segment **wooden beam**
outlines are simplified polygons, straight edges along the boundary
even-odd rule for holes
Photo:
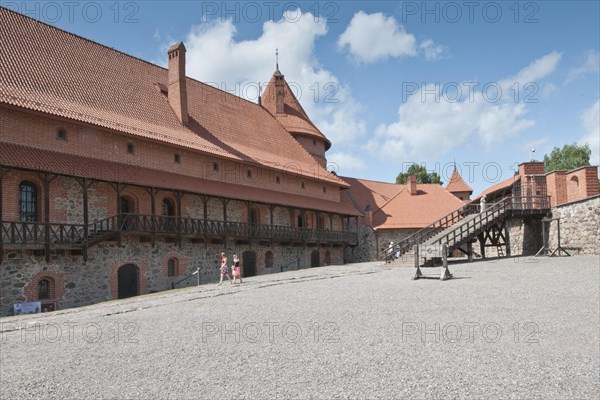
[[[85,177],[82,181],[83,195],[83,208],[84,230],[83,257],[84,264],[88,259],[87,249],[88,251],[88,244],[87,244],[89,236],[89,217],[88,194],[88,187],[89,185]]]
[[[43,180],[44,184],[44,213],[45,235],[45,250],[46,262],[49,263],[50,261],[50,192],[49,188],[50,184],[50,179],[49,174],[45,171]]]

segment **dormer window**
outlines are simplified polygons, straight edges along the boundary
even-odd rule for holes
[[[129,154],[134,154],[135,152],[135,147],[133,143],[127,143],[126,149],[128,155]]]

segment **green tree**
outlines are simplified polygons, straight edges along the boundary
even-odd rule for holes
[[[585,166],[590,166],[590,162],[591,150],[588,144],[580,146],[575,143],[571,145],[564,145],[562,149],[555,147],[549,155],[544,155],[544,165],[546,173],[556,170],[570,170]]]
[[[442,184],[440,177],[436,172],[429,173],[424,166],[421,166],[417,164],[412,164],[405,173],[401,173],[397,176],[396,181],[397,184],[406,184],[409,177],[415,175],[417,183],[425,184],[430,183],[435,183]]]

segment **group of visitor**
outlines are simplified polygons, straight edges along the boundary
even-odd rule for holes
[[[242,283],[241,274],[241,268],[239,258],[237,254],[233,254],[233,265],[229,267],[228,260],[226,255],[223,251],[221,254],[220,279],[218,285],[221,285],[224,277],[227,277],[231,284],[235,284],[239,277],[239,283]]]

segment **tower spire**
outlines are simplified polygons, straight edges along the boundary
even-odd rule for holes
[[[278,49],[276,49],[276,70],[279,70],[278,59]]]

